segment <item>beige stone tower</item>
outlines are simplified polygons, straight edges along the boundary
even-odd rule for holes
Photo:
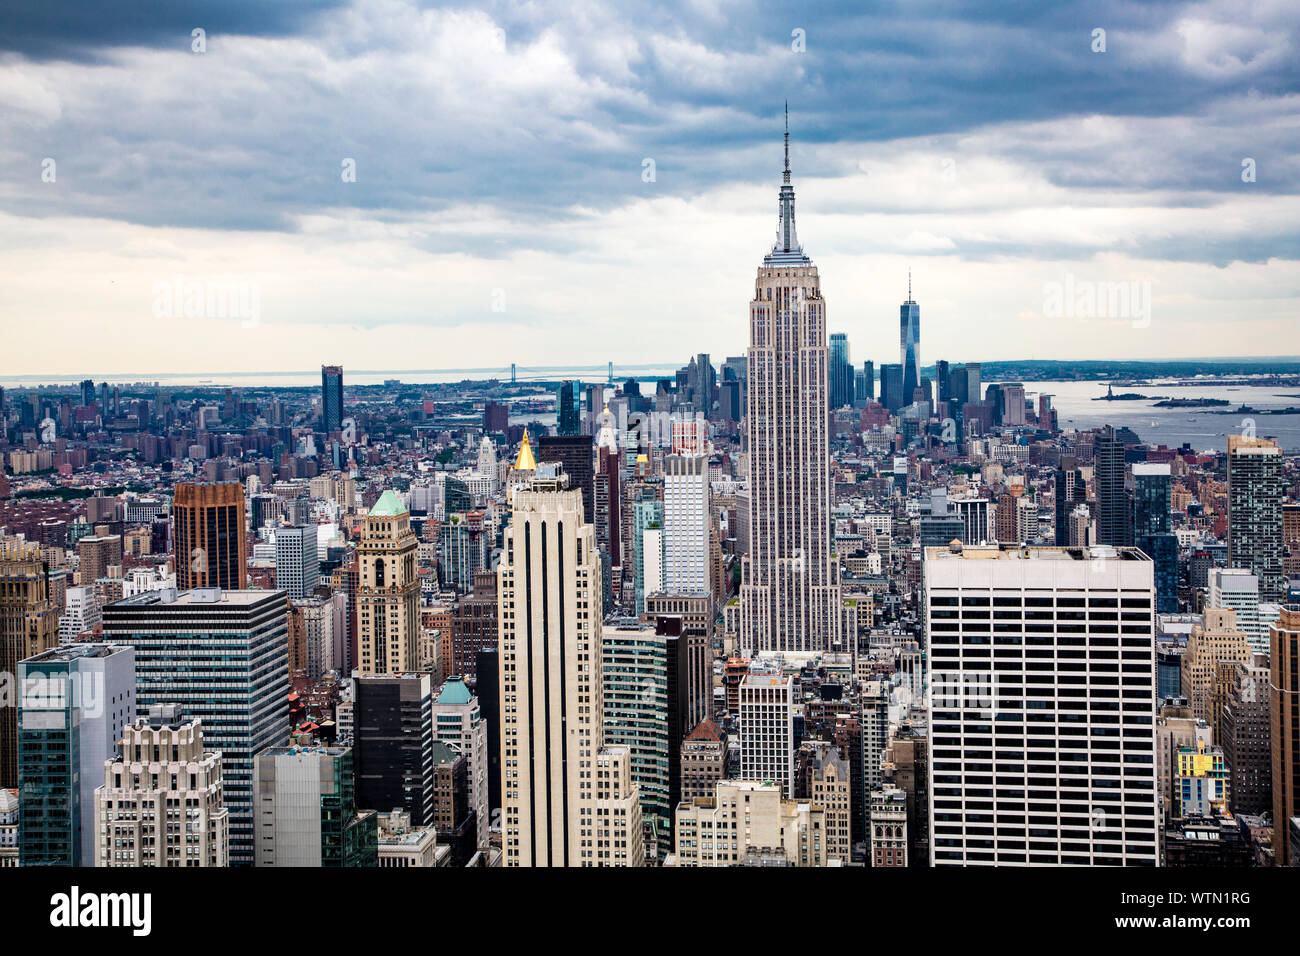
[[[749,655],[766,652],[810,652],[843,649],[838,565],[831,552],[828,354],[825,303],[821,296],[817,268],[805,254],[796,236],[794,191],[790,180],[788,118],[785,163],[776,242],[758,270],[750,313],[750,345],[747,353],[750,552],[742,566],[741,607],[741,651]]]
[[[0,673],[12,679],[18,672],[18,662],[56,646],[58,642],[59,613],[50,597],[48,573],[39,545],[15,540],[0,541],[0,635]],[[0,707],[0,788],[16,788],[18,784],[17,745],[17,706],[10,703]]]
[[[504,552],[498,571],[498,604],[502,789],[502,848],[505,866],[643,866],[644,845],[638,787],[630,777],[630,753],[625,747],[604,747],[602,693],[602,568],[593,526],[584,522],[582,492],[568,489],[566,475],[553,463],[542,463],[529,483],[515,492],[511,524],[505,533]]]
[[[1215,685],[1220,664],[1227,662],[1246,664],[1250,662],[1251,654],[1246,633],[1237,627],[1236,611],[1224,608],[1206,608],[1203,625],[1194,626],[1181,661],[1181,683],[1183,696],[1188,698],[1195,718],[1206,720],[1212,727],[1213,739],[1217,742],[1215,703]]]
[[[201,723],[198,719],[182,719],[179,705],[172,704],[152,706],[148,715],[125,727],[119,754],[105,763],[104,785],[95,791],[95,867],[223,867],[228,865],[229,814],[224,802],[222,759],[218,752],[205,751]]]
[[[420,622],[418,605],[420,589],[417,567],[418,540],[410,525],[410,514],[392,490],[383,493],[364,520],[359,550],[360,572],[357,594],[358,670],[366,674],[397,674],[417,671],[420,665],[419,652]]]

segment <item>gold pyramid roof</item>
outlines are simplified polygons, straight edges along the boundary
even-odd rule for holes
[[[520,448],[518,456],[514,466],[515,470],[526,471],[535,471],[537,467],[537,463],[533,454],[527,429],[525,428],[523,434]]]

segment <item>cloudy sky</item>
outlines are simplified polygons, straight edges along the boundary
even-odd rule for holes
[[[923,360],[1300,354],[1300,2],[1240,2],[763,3],[757,2],[601,3],[572,0],[435,5],[405,0],[224,0],[169,4],[10,0],[0,44],[0,376],[310,369],[325,361],[370,370],[684,361],[689,352],[741,353],[755,268],[774,238],[784,101],[789,100],[800,240],[819,267],[831,330],[848,332],[855,360],[898,361],[897,318],[910,267],[921,312]],[[1150,315],[1054,308],[1054,294],[1116,287],[1150,293]],[[242,317],[211,306],[225,289],[248,295]]]

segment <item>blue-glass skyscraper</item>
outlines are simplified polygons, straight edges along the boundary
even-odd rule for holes
[[[900,339],[902,374],[902,406],[910,405],[914,400],[914,390],[921,386],[921,364],[919,348],[920,328],[919,305],[912,299],[910,276],[909,274],[908,300],[900,306]]]
[[[1134,543],[1153,560],[1154,566],[1158,613],[1176,613],[1178,609],[1178,546],[1176,537],[1171,533],[1170,512],[1171,470],[1169,464],[1151,463],[1136,463],[1132,466],[1133,486],[1133,513],[1132,520]]]
[[[829,338],[829,401],[831,410],[853,405],[855,389],[855,371],[851,363],[849,346],[846,333],[832,333]]]
[[[558,435],[577,435],[580,431],[579,390],[577,382],[567,380],[561,382],[557,389],[556,418]],[[589,410],[591,414],[598,414],[593,410]]]
[[[132,648],[98,643],[60,645],[18,663],[19,709],[18,755],[20,816],[19,861],[20,866],[93,866],[95,862],[95,788],[103,783],[104,763],[114,752],[125,725],[136,718],[136,673]]]
[[[322,430],[327,436],[333,432],[341,430],[343,417],[343,386],[341,366],[322,366]]]

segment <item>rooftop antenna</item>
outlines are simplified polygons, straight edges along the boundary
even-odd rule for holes
[[[785,152],[783,182],[787,184],[791,183],[791,175],[789,155],[789,134],[788,111],[788,99],[785,103],[785,123],[784,146]]]

